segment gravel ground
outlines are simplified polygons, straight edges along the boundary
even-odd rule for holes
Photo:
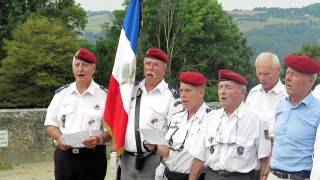
[[[53,169],[53,161],[45,161],[47,162],[34,163],[20,164],[14,165],[14,166],[12,170],[0,170],[0,180],[54,180]],[[109,164],[108,163],[107,174],[105,180],[113,180],[114,178],[114,174]]]

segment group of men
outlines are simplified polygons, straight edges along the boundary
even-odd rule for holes
[[[182,180],[191,179],[247,180],[262,179],[320,179],[320,128],[317,132],[320,121],[320,100],[314,96],[320,96],[319,90],[311,91],[320,70],[320,64],[314,59],[304,56],[290,55],[285,58],[286,70],[285,85],[280,81],[281,65],[277,56],[271,53],[264,52],[258,56],[255,63],[256,71],[260,84],[251,89],[245,101],[247,90],[249,83],[245,77],[235,72],[227,70],[219,70],[218,95],[222,108],[215,110],[210,109],[204,101],[204,97],[207,78],[199,72],[182,72],[179,76],[180,85],[179,92],[165,82],[164,77],[168,70],[169,57],[158,48],[150,48],[145,55],[143,67],[145,78],[134,86],[129,114],[125,140],[124,152],[121,156],[121,179],[125,180],[142,179],[146,180],[157,179]],[[88,50],[82,48],[75,55],[72,64],[75,82],[58,89],[48,109],[45,124],[51,137],[55,140],[57,147],[54,154],[55,176],[57,180],[72,179],[90,179],[101,180],[105,179],[107,163],[105,143],[109,142],[111,138],[107,131],[102,127],[102,120],[106,98],[106,89],[96,84],[92,78],[96,68],[96,56]],[[167,141],[168,145],[151,144],[144,135],[140,133],[137,129],[150,129],[161,132]],[[89,132],[89,138],[78,145],[66,144],[62,135],[84,131]]]

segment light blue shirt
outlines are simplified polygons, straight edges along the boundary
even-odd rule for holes
[[[312,167],[312,155],[314,150],[315,136],[316,138],[317,128],[320,122],[320,101],[311,94],[313,93],[309,93],[297,106],[293,106],[289,96],[281,100],[277,108],[275,116],[276,116],[275,129],[274,144],[271,161],[271,168],[291,172],[305,170],[311,171]]]

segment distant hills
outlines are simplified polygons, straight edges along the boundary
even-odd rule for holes
[[[234,21],[238,26],[240,31],[244,33],[248,41],[248,44],[254,52],[254,56],[252,58],[252,62],[261,51],[269,51],[278,55],[281,61],[283,60],[286,55],[299,51],[304,44],[320,44],[320,3],[316,3],[302,8],[289,8],[285,9],[281,8],[256,8],[250,11],[248,10],[233,10],[228,13],[233,16]],[[91,42],[95,42],[95,38],[100,35],[101,28],[99,25],[110,20],[110,18],[114,18],[113,14],[108,11],[93,12],[89,11],[88,14],[88,24],[85,30],[84,37]]]

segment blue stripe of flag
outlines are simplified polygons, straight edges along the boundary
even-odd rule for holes
[[[123,28],[125,32],[126,36],[129,41],[134,54],[137,54],[138,42],[139,35],[140,33],[141,13],[141,0],[131,0],[129,5],[127,11],[123,25]]]

